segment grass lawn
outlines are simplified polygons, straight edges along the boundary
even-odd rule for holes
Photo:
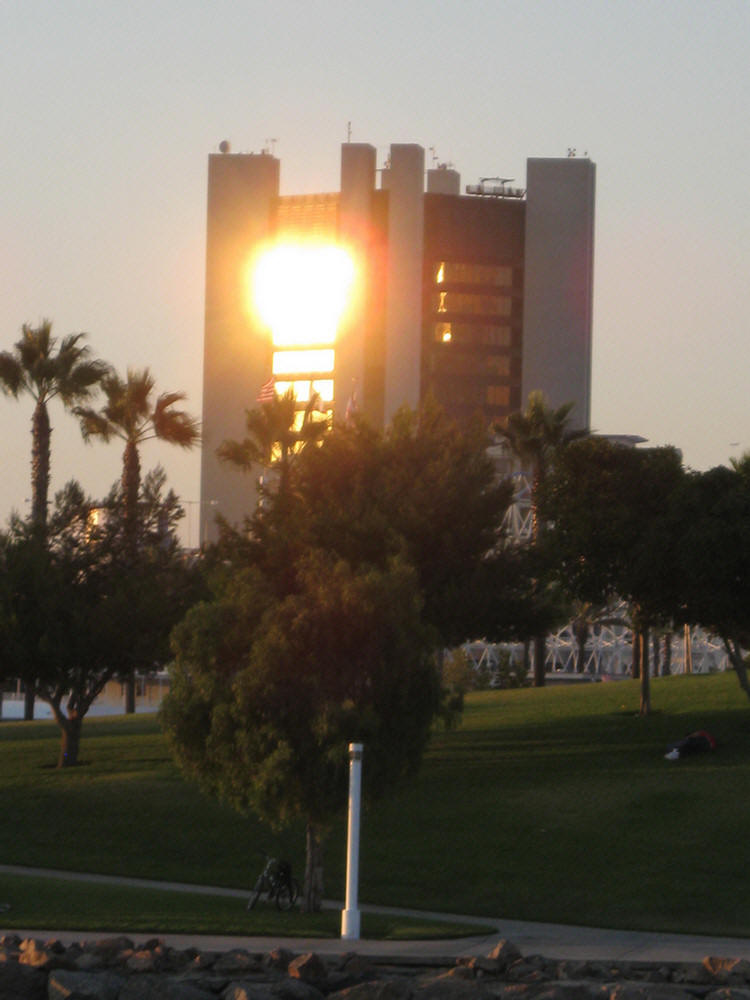
[[[486,916],[618,927],[750,936],[750,707],[733,674],[654,679],[651,717],[638,718],[638,683],[632,681],[476,694],[468,698],[462,728],[436,734],[419,775],[395,796],[370,808],[362,819],[360,899],[365,902]],[[297,876],[302,871],[304,839],[300,828],[274,834],[251,817],[237,816],[184,782],[171,761],[154,717],[86,720],[79,768],[56,772],[57,730],[53,723],[0,723],[0,862],[248,888],[261,866],[260,848],[289,857]],[[698,728],[708,728],[721,742],[717,752],[673,763],[663,760],[667,744]],[[333,825],[327,846],[327,896],[342,899],[346,837],[342,820]],[[171,906],[188,907],[183,896],[160,903],[153,899],[153,917],[136,901],[133,912],[154,927]],[[222,908],[237,901],[216,900],[218,922]],[[0,903],[10,890],[0,880]],[[208,908],[203,896],[197,910]]]
[[[262,901],[249,913],[246,908],[246,899],[127,887],[0,873],[0,906],[10,906],[0,914],[0,927],[35,928],[113,933],[149,934],[172,933],[254,936],[332,938],[340,936],[341,918],[339,910],[327,910],[310,916],[295,910],[280,913],[274,905]],[[382,940],[411,939],[447,939],[488,932],[486,927],[452,921],[437,921],[364,913],[361,918],[361,937]]]

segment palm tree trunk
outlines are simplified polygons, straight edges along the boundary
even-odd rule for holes
[[[121,483],[122,487],[124,532],[128,555],[134,557],[137,552],[138,542],[138,504],[140,485],[140,460],[137,447],[134,441],[129,440],[126,444],[123,455],[123,467]]]
[[[47,521],[47,508],[50,472],[50,443],[51,431],[49,417],[46,405],[43,401],[38,401],[35,407],[32,419],[32,462],[31,477],[32,481],[31,516],[32,524],[43,531],[46,527]]]
[[[140,485],[140,461],[137,447],[134,441],[128,439],[123,454],[122,491],[123,503],[123,524],[126,558],[129,563],[135,564],[139,542],[138,504]],[[136,687],[135,670],[125,677],[125,714],[134,714],[136,709]]]

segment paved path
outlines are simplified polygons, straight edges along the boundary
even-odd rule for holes
[[[487,925],[487,934],[453,940],[415,941],[343,941],[338,939],[224,936],[159,934],[167,944],[177,947],[192,945],[209,950],[227,950],[239,946],[254,951],[266,951],[275,946],[285,946],[297,952],[316,951],[320,953],[335,954],[349,951],[378,956],[453,956],[486,954],[500,938],[509,938],[525,955],[540,954],[549,958],[661,961],[698,961],[708,955],[750,959],[750,939],[601,929],[513,920],[500,917],[496,919],[367,905],[362,905],[362,911]],[[247,891],[123,877],[77,873],[18,866],[0,865],[0,873],[52,878],[246,898]],[[3,930],[0,912],[0,934],[13,933],[40,938],[56,937],[65,943],[99,936],[92,932],[44,930]],[[340,908],[341,904],[330,902],[327,906]]]

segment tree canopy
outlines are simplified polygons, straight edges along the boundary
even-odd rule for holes
[[[673,620],[679,614],[681,582],[675,556],[679,535],[669,527],[675,511],[674,499],[683,482],[684,472],[679,451],[671,447],[637,449],[615,444],[603,438],[589,438],[570,445],[561,454],[540,496],[542,516],[550,523],[544,542],[549,561],[568,593],[578,601],[601,605],[617,596],[630,604],[634,630],[645,633],[654,625]],[[648,661],[641,669],[643,713],[649,711]]]
[[[178,515],[174,494],[163,495],[164,474],[158,471],[146,477],[149,493],[144,499],[151,511],[148,520],[159,526],[139,550],[137,564],[125,559],[118,505],[96,506],[73,481],[57,494],[46,541],[18,519],[0,539],[0,643],[3,649],[2,668],[5,676],[19,676],[49,706],[61,731],[60,767],[77,764],[82,721],[109,679],[125,679],[134,669],[151,670],[164,665],[168,655],[168,638],[171,628],[200,593],[196,573],[180,556],[172,528]]]
[[[490,600],[479,586],[486,584],[511,491],[498,482],[485,450],[486,436],[478,427],[463,433],[431,402],[416,413],[403,410],[384,433],[356,419],[334,427],[317,446],[301,449],[287,466],[283,488],[270,493],[248,518],[245,534],[226,529],[218,550],[212,599],[193,609],[175,633],[174,685],[161,714],[178,759],[189,774],[240,808],[252,807],[277,824],[302,816],[309,832],[304,898],[311,909],[318,905],[321,889],[320,833],[346,800],[347,742],[360,739],[366,744],[365,793],[381,793],[417,766],[442,699],[436,653],[443,644],[467,639]]]

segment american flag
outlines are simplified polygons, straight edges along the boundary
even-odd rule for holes
[[[257,396],[257,401],[261,403],[273,401],[276,395],[275,386],[275,377],[271,375],[271,378],[262,385]]]

